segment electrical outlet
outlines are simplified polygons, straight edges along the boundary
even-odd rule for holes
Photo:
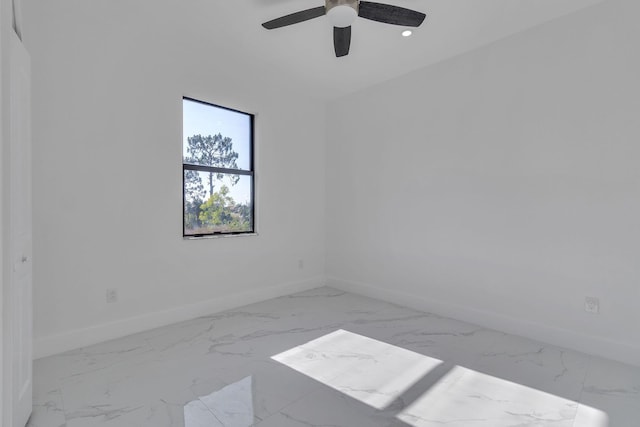
[[[109,303],[115,303],[118,301],[118,297],[117,290],[115,289],[107,289],[106,292],[106,302]]]
[[[298,268],[300,269],[304,269],[304,261],[303,259],[299,259],[298,262]]]
[[[595,297],[585,297],[585,311],[589,313],[595,314],[599,314],[599,299]]]

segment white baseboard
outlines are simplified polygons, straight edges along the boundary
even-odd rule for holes
[[[345,291],[386,301],[411,308],[471,323],[491,329],[532,339],[546,343],[633,365],[640,366],[640,347],[578,332],[514,318],[496,313],[483,311],[469,307],[433,300],[416,295],[359,282],[351,281],[329,276],[326,280],[326,285]]]
[[[40,358],[91,345],[167,325],[208,315],[281,296],[316,288],[325,285],[325,279],[322,275],[301,281],[286,283],[247,291],[158,312],[147,313],[142,315],[71,331],[47,337],[38,338],[34,340],[34,359]]]

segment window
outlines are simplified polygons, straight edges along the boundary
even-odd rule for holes
[[[254,233],[254,174],[253,149],[254,115],[222,107],[185,97],[183,101],[183,237],[194,237]]]

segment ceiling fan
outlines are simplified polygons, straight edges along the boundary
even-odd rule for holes
[[[283,27],[327,15],[334,28],[334,45],[336,57],[346,56],[349,52],[351,37],[351,25],[358,16],[362,18],[384,23],[409,27],[419,27],[427,16],[423,13],[393,5],[357,0],[325,0],[325,5],[297,12],[263,23],[263,27],[269,30]]]

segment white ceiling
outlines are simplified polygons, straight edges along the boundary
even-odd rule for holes
[[[408,38],[401,37],[402,28],[358,18],[352,28],[351,52],[347,57],[336,58],[333,49],[332,30],[327,18],[323,17],[271,31],[262,28],[260,23],[297,11],[322,5],[324,0],[250,0],[244,1],[198,0],[193,3],[202,8],[193,11],[209,17],[216,16],[216,26],[208,26],[205,37],[215,37],[261,70],[269,70],[295,89],[302,86],[309,95],[324,98],[333,98],[407,73],[413,70],[430,65],[561,16],[598,3],[604,0],[375,0],[420,11],[428,14],[425,23]]]
[[[34,0],[32,7],[27,7],[28,15],[41,17],[40,25],[36,19],[32,24],[52,33],[66,29],[80,40],[94,37],[100,30],[110,37],[127,37],[128,43],[121,48],[140,49],[132,44],[131,35],[117,33],[126,23],[141,32],[138,43],[146,43],[137,54],[172,43],[185,52],[189,60],[204,56],[223,67],[228,65],[233,71],[266,84],[283,85],[317,98],[330,99],[370,86],[444,60],[604,0],[374,0],[424,12],[428,17],[411,37],[405,38],[400,35],[405,28],[358,18],[352,28],[352,38],[350,55],[336,59],[333,48],[333,31],[326,16],[275,30],[265,30],[260,23],[294,12],[323,5],[324,0],[144,0],[114,2],[110,0],[62,0],[58,2]]]

